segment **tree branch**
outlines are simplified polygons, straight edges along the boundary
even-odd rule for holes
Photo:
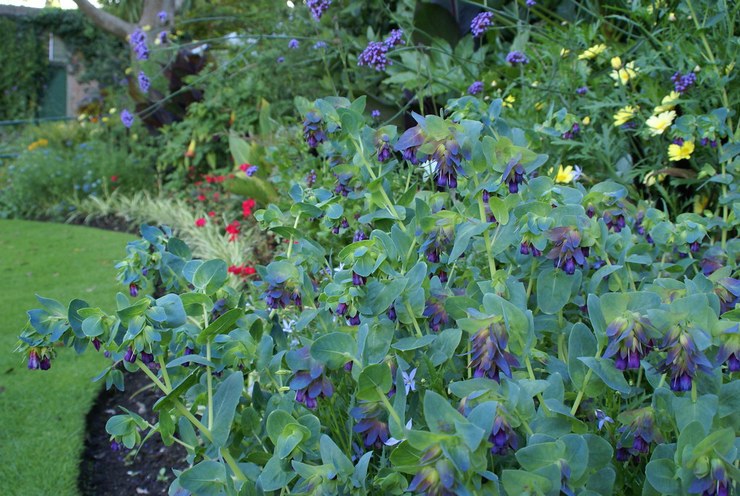
[[[127,40],[128,35],[137,27],[133,24],[125,21],[109,13],[95,7],[87,0],[74,0],[78,7],[95,25],[121,39]]]

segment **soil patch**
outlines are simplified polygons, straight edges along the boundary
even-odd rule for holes
[[[117,407],[122,406],[140,415],[152,424],[157,423],[157,416],[151,409],[159,397],[159,391],[148,387],[152,382],[142,373],[126,374],[125,391],[103,390],[87,416],[85,448],[81,462],[78,487],[82,496],[166,495],[168,488],[174,477],[170,468],[185,469],[188,465],[185,460],[186,452],[180,445],[164,446],[158,433],[148,439],[138,452],[123,448],[119,451],[112,451],[109,436],[105,429],[106,422],[114,415],[124,413]]]

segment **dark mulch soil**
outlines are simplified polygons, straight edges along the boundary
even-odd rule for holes
[[[92,217],[87,220],[83,217],[78,217],[69,221],[70,224],[81,225],[107,230],[119,232],[125,232],[138,235],[139,231],[138,226],[117,215],[111,214],[109,215]]]
[[[177,444],[168,447],[164,446],[159,435],[155,433],[137,452],[124,449],[116,452],[112,451],[110,438],[105,429],[105,424],[111,416],[123,413],[117,406],[122,406],[140,415],[152,424],[157,422],[156,414],[151,411],[159,396],[158,391],[151,388],[142,389],[151,384],[150,380],[142,373],[126,374],[125,392],[114,390],[102,391],[87,417],[85,448],[81,463],[78,484],[80,492],[83,496],[102,496],[157,495],[167,494],[168,487],[174,478],[170,468],[183,469],[187,467],[185,450]]]

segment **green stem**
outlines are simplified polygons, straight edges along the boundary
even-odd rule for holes
[[[286,258],[290,258],[292,252],[294,240],[293,235],[291,235],[289,239],[289,244],[286,256]],[[293,229],[297,229],[298,224],[301,216],[301,213],[299,212],[294,222]]]
[[[401,420],[397,413],[393,407],[390,403],[385,393],[376,385],[376,390],[380,397],[389,414],[393,419],[399,426],[403,427]]]
[[[417,320],[411,307],[408,301],[405,304],[406,309],[409,314],[412,318],[412,320],[413,326],[416,332],[417,336],[421,338],[423,335],[418,324]]]
[[[213,426],[213,397],[212,378],[211,367],[207,365],[206,370],[207,389],[208,411],[208,429],[211,430]],[[211,358],[211,345],[209,340],[206,345],[206,359],[210,364]]]
[[[171,390],[172,386],[170,378],[166,368],[166,363],[163,355],[158,356],[158,362],[160,366],[161,373],[164,380],[164,384]]]
[[[575,416],[576,413],[585,393],[585,388],[588,383],[590,379],[593,371],[589,369],[586,374],[582,387],[579,390],[576,398],[572,408],[571,409],[571,415]]]
[[[156,385],[166,394],[170,394],[171,390],[168,386],[162,383],[156,375],[154,375],[152,371],[144,363],[137,359],[136,364],[154,383]]]

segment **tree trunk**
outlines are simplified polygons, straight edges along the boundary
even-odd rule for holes
[[[144,0],[141,18],[136,24],[125,21],[116,16],[94,6],[87,0],[74,0],[78,7],[95,25],[121,39],[127,41],[129,35],[138,27],[149,26],[148,36],[153,36],[162,28],[173,26],[174,17],[176,8],[177,0]],[[168,15],[166,20],[163,24],[159,20],[159,13],[164,12]]]

